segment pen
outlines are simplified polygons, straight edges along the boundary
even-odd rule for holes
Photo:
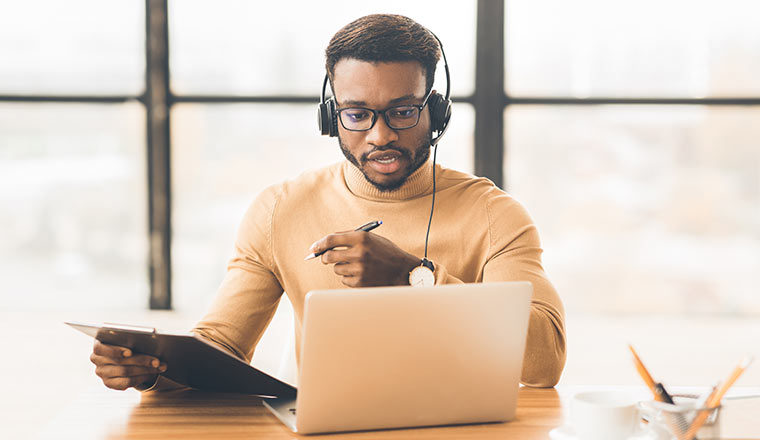
[[[353,231],[361,231],[368,232],[373,230],[379,226],[384,222],[381,221],[372,221],[357,228]],[[320,256],[330,249],[326,249],[316,253],[309,254],[304,260],[309,260]]]

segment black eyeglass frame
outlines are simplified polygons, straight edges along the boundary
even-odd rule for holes
[[[405,104],[389,107],[383,110],[379,110],[363,107],[349,107],[335,109],[339,120],[344,129],[355,132],[362,132],[372,130],[378,119],[378,114],[382,114],[387,126],[393,130],[403,130],[412,128],[418,125],[422,112],[422,111],[428,102],[433,90],[431,88],[421,104]],[[418,111],[416,120],[414,124],[406,127],[398,128],[392,127],[386,112],[402,107],[415,107]],[[370,126],[364,129],[354,129],[346,127],[342,119],[342,112],[347,110],[366,110],[372,113],[372,120]]]

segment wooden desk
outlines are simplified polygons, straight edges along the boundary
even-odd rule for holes
[[[39,438],[62,439],[236,439],[368,439],[489,439],[532,440],[549,438],[549,431],[563,424],[570,398],[577,391],[591,389],[610,389],[606,387],[561,387],[557,389],[520,388],[516,418],[508,423],[499,423],[347,433],[313,436],[300,436],[291,432],[262,405],[261,399],[251,396],[185,391],[141,394],[135,391],[120,392],[98,387],[84,392],[48,425]],[[723,439],[759,439],[760,431],[755,419],[760,412],[760,399],[746,399],[729,403],[736,411],[724,411]],[[742,388],[738,394],[758,394],[758,388]],[[647,393],[644,388],[623,387],[629,391],[633,389]]]
[[[331,439],[457,439],[462,438],[477,439],[507,438],[516,440],[525,439],[547,439],[549,430],[562,424],[561,400],[557,390],[522,388],[519,393],[519,403],[515,421],[502,423],[392,430],[312,436],[300,436],[291,432],[263,406],[259,397],[186,391],[140,394],[133,391],[121,392],[104,389],[95,389],[85,392],[52,421],[42,433],[41,438],[116,439],[304,439],[326,440]]]

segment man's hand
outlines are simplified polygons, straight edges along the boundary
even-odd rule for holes
[[[321,257],[322,264],[334,264],[334,272],[341,277],[342,284],[352,287],[384,286],[397,285],[408,285],[408,274],[416,266],[422,264],[420,259],[402,250],[388,239],[369,232],[359,231],[333,233],[326,236],[313,244],[310,250],[316,253],[329,248]]]
[[[107,387],[118,390],[122,390],[144,384],[151,385],[156,381],[158,374],[166,371],[167,366],[154,357],[132,353],[131,349],[104,344],[96,339],[90,359],[96,367],[95,372]]]

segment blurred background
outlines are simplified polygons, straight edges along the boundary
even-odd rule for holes
[[[505,93],[501,186],[524,203],[535,218],[544,243],[546,268],[570,310],[623,313],[760,315],[760,105],[714,105],[714,98],[760,98],[760,31],[753,18],[760,13],[758,2],[736,0],[723,3],[707,2],[506,1],[503,50],[505,90],[481,90],[485,94]],[[74,0],[66,2],[36,1],[14,3],[0,18],[0,149],[0,271],[2,308],[146,308],[150,296],[146,116],[146,107],[138,98],[145,90],[146,47],[145,3]],[[317,135],[314,113],[324,71],[323,50],[333,33],[344,24],[378,7],[337,1],[329,14],[305,1],[294,15],[291,1],[263,7],[256,1],[168,1],[169,86],[173,95],[207,100],[171,104],[170,160],[172,309],[204,308],[223,276],[238,221],[259,190],[312,168],[343,160],[335,140]],[[451,128],[439,150],[443,165],[475,173],[475,106],[476,1],[462,1],[440,8],[429,2],[387,1],[380,10],[408,15],[435,31],[446,46],[456,103]],[[234,102],[242,97],[270,96],[269,102]],[[82,99],[56,102],[53,97],[74,95]],[[126,97],[120,102],[97,102],[113,95]],[[586,104],[592,98],[609,98],[602,104]],[[438,90],[446,87],[439,73]],[[690,104],[668,103],[675,98]]]
[[[33,0],[3,3],[0,24],[0,305],[5,342],[34,357],[34,349],[12,337],[21,322],[37,322],[41,339],[89,341],[59,324],[64,319],[126,320],[189,329],[206,307],[223,277],[238,223],[248,205],[263,187],[343,159],[335,139],[319,136],[314,116],[324,73],[323,51],[332,35],[343,25],[367,13],[401,13],[432,29],[443,42],[451,69],[454,117],[438,151],[443,165],[490,178],[522,202],[533,216],[543,240],[545,269],[563,297],[579,351],[607,329],[633,341],[637,326],[664,330],[649,339],[673,337],[673,344],[648,348],[659,353],[699,348],[671,333],[672,325],[725,336],[734,341],[757,341],[760,336],[760,103],[760,3],[753,0],[700,1],[508,0],[334,2],[168,1]],[[164,86],[169,127],[162,139],[149,134],[152,97],[146,89]],[[168,36],[150,58],[146,18],[154,6],[153,18],[168,26]],[[150,227],[150,193],[172,206],[165,225]],[[150,62],[169,67],[161,81],[149,83]],[[66,372],[88,369],[84,348]],[[150,281],[150,268],[170,278],[171,286]],[[150,177],[163,169],[171,184],[163,188]],[[440,67],[436,89],[446,88]],[[567,372],[584,370],[569,360]],[[150,313],[150,305],[171,311]],[[287,346],[275,337],[271,347]],[[169,300],[159,307],[150,298]]]

